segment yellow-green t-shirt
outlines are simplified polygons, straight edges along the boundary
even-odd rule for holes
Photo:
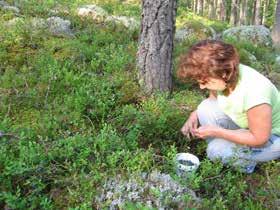
[[[265,103],[269,104],[272,108],[272,134],[280,135],[280,94],[276,87],[272,84],[270,80],[252,68],[241,64],[239,66],[239,79],[236,88],[231,92],[229,96],[225,96],[220,92],[218,90],[217,99],[218,103],[223,112],[227,114],[236,124],[242,128],[248,128],[247,110],[257,105]]]

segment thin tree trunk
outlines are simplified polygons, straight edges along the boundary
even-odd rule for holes
[[[177,1],[175,0],[142,0],[142,10],[141,31],[137,56],[137,66],[139,70],[139,82],[143,89],[148,93],[152,93],[156,91],[171,91],[172,85],[172,64],[173,42],[175,28],[175,24]]]
[[[219,20],[224,21],[226,20],[226,14],[225,5],[225,1],[223,0],[218,0],[217,3],[217,7],[216,12],[217,10],[217,16]]]
[[[194,0],[191,0],[191,11],[194,11]]]
[[[239,1],[237,0],[232,0],[231,9],[230,24],[235,25],[237,25],[238,21],[238,5]]]
[[[278,0],[277,3],[275,18],[275,23],[273,27],[272,34],[272,39],[275,47],[280,48],[280,0]]]
[[[219,21],[220,19],[219,20],[220,16],[220,0],[213,0],[213,5],[215,13],[215,19],[216,17]]]
[[[203,14],[203,6],[204,0],[198,0],[198,14],[202,16]]]
[[[254,23],[256,25],[260,25],[261,23],[262,18],[261,17],[261,0],[256,0],[255,3],[255,8]]]
[[[213,2],[215,14],[216,18],[218,15],[218,0],[212,0]]]
[[[265,0],[263,2],[263,8],[262,19],[261,24],[264,25],[265,25],[266,19],[266,14],[268,6],[268,2],[269,1]]]
[[[226,13],[226,8],[227,4],[225,0],[221,0],[221,19],[222,21],[226,21],[227,14]]]
[[[208,0],[204,0],[203,5],[203,15],[207,17],[209,12],[209,7]]]
[[[255,21],[255,17],[256,9],[255,10],[256,6],[256,0],[254,0],[252,6],[253,11],[252,16],[251,18],[250,16],[250,24],[252,25],[256,24],[253,22]]]
[[[247,2],[248,4],[247,0],[243,0],[241,4],[243,5],[241,5],[240,14],[240,25],[246,25],[247,23],[247,9],[248,5]]]
[[[211,19],[215,19],[215,14],[214,1],[212,0],[210,0],[209,5],[209,18]]]
[[[196,15],[198,11],[198,0],[194,0],[194,9],[193,11]]]

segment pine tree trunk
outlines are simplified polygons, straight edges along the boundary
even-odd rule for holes
[[[227,4],[225,0],[221,0],[221,19],[222,21],[226,21],[227,14],[226,13],[226,6]]]
[[[215,12],[214,1],[212,0],[209,2],[209,18],[211,19],[215,19]]]
[[[237,25],[238,21],[238,5],[239,1],[237,0],[232,0],[231,9],[230,24],[235,25]]]
[[[256,25],[260,25],[261,23],[262,18],[261,17],[261,0],[256,0],[255,4],[255,8],[254,23]]]
[[[241,4],[240,15],[240,25],[246,25],[247,23],[247,18],[246,20],[247,16],[247,6],[248,8],[247,0],[244,0],[241,2],[242,6]]]
[[[208,14],[209,6],[208,1],[210,0],[204,0],[203,5],[203,15],[206,16],[208,16],[204,14]]]
[[[204,0],[198,0],[198,14],[202,16],[203,14],[203,4]]]
[[[200,0],[194,0],[194,9],[193,11],[196,15],[198,12],[198,1]]]
[[[218,0],[217,5],[217,10],[216,8],[218,18],[219,20],[224,21],[226,20],[226,14],[225,5],[225,1],[223,0]]]
[[[278,0],[277,3],[275,18],[275,22],[273,27],[272,34],[273,44],[274,42],[275,47],[280,48],[280,0]]]
[[[214,7],[215,15],[217,18],[218,14],[218,0],[212,0]]]
[[[139,82],[146,93],[152,93],[156,91],[171,91],[172,85],[172,64],[173,42],[175,28],[175,24],[177,1],[175,0],[142,0],[142,11],[141,30],[138,53],[137,66],[139,70]]]
[[[191,11],[194,11],[194,0],[191,0]]]
[[[256,7],[256,0],[254,0],[252,5],[253,9],[252,7],[253,10],[252,17],[250,17],[250,24],[252,25],[256,24],[254,23],[255,19]]]
[[[263,3],[263,8],[262,19],[261,24],[264,25],[265,25],[266,19],[266,14],[268,5],[267,2],[268,4],[267,0],[264,0]]]
[[[216,0],[218,1],[211,1],[211,4],[213,4],[213,7],[215,15],[214,15],[216,19],[220,20],[220,8],[221,10],[220,5],[220,0]]]

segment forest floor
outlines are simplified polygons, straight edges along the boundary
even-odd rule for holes
[[[146,193],[155,203],[124,201],[122,209],[151,209],[155,207],[157,198],[163,199],[166,208],[218,209],[280,209],[280,162],[275,161],[259,164],[253,174],[243,174],[218,162],[213,163],[208,160],[205,153],[206,143],[199,139],[188,140],[180,133],[180,129],[190,113],[206,95],[193,84],[186,84],[179,82],[174,75],[174,90],[172,94],[156,94],[150,97],[145,96],[139,89],[135,67],[139,30],[128,30],[125,26],[95,21],[91,18],[80,18],[76,9],[91,2],[86,0],[58,1],[47,0],[43,1],[6,2],[17,8],[0,8],[0,119],[0,131],[8,135],[0,136],[0,209],[84,209],[105,208],[111,205],[110,199],[99,203],[100,194],[108,182],[115,177],[125,180],[144,173],[153,174],[155,170],[160,172],[157,179],[173,179],[183,188],[191,189],[196,195],[199,201],[186,196],[181,198],[180,202],[172,200],[172,192],[162,197],[160,190],[155,187]],[[173,159],[177,152],[189,152],[197,155],[201,161],[199,169],[186,180],[176,176]],[[96,2],[111,15],[120,15],[133,17],[139,21],[140,15],[140,5],[110,0]],[[262,70],[270,64],[268,61],[274,53],[273,49],[239,43],[238,49],[251,50],[258,60],[252,64]],[[198,39],[192,38],[175,45],[174,65],[175,69],[180,55],[188,49]],[[64,27],[59,30],[51,23],[63,19]],[[226,29],[226,24],[210,22],[217,29]],[[246,64],[249,60],[243,55],[240,61]],[[184,8],[179,8],[179,15],[184,15]],[[195,15],[191,16],[193,22],[197,21]],[[51,17],[60,17],[61,19],[47,19]],[[269,69],[275,71],[272,63]]]

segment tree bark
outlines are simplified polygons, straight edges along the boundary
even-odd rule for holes
[[[203,6],[204,0],[198,0],[198,14],[202,16],[203,14]]]
[[[217,15],[219,20],[224,21],[226,20],[226,14],[225,1],[223,0],[218,0],[217,5]]]
[[[193,10],[194,4],[194,0],[190,0],[191,10],[192,12]]]
[[[193,12],[196,14],[197,14],[198,8],[198,0],[194,0],[194,8]]]
[[[209,2],[209,18],[211,19],[215,19],[215,12],[214,1],[212,0]]]
[[[247,0],[243,0],[241,4],[242,4],[240,10],[240,25],[246,25],[247,23],[247,12],[248,6],[247,2],[248,4]]]
[[[208,17],[209,10],[209,6],[208,1],[210,0],[204,0],[203,5],[203,15],[207,17]]]
[[[238,12],[239,0],[232,0],[231,9],[230,24],[235,25],[237,25],[238,21]]]
[[[214,7],[215,15],[217,18],[218,14],[218,0],[212,0]]]
[[[139,82],[144,91],[149,94],[158,91],[171,91],[172,85],[172,64],[173,42],[175,27],[175,23],[177,4],[177,0],[142,0],[142,12],[141,29],[138,52],[137,53],[137,66],[139,70]]]
[[[268,1],[266,0],[264,0],[263,3],[263,8],[262,19],[261,24],[264,25],[265,25],[266,19],[266,14],[268,5]]]
[[[275,21],[272,32],[272,39],[275,47],[280,48],[280,0],[278,0],[277,3],[275,18]]]
[[[225,0],[221,0],[221,19],[222,21],[226,21],[227,15],[226,8],[227,4]]]
[[[254,23],[256,25],[260,25],[261,23],[262,18],[261,15],[261,0],[256,0],[255,3],[255,8]]]

